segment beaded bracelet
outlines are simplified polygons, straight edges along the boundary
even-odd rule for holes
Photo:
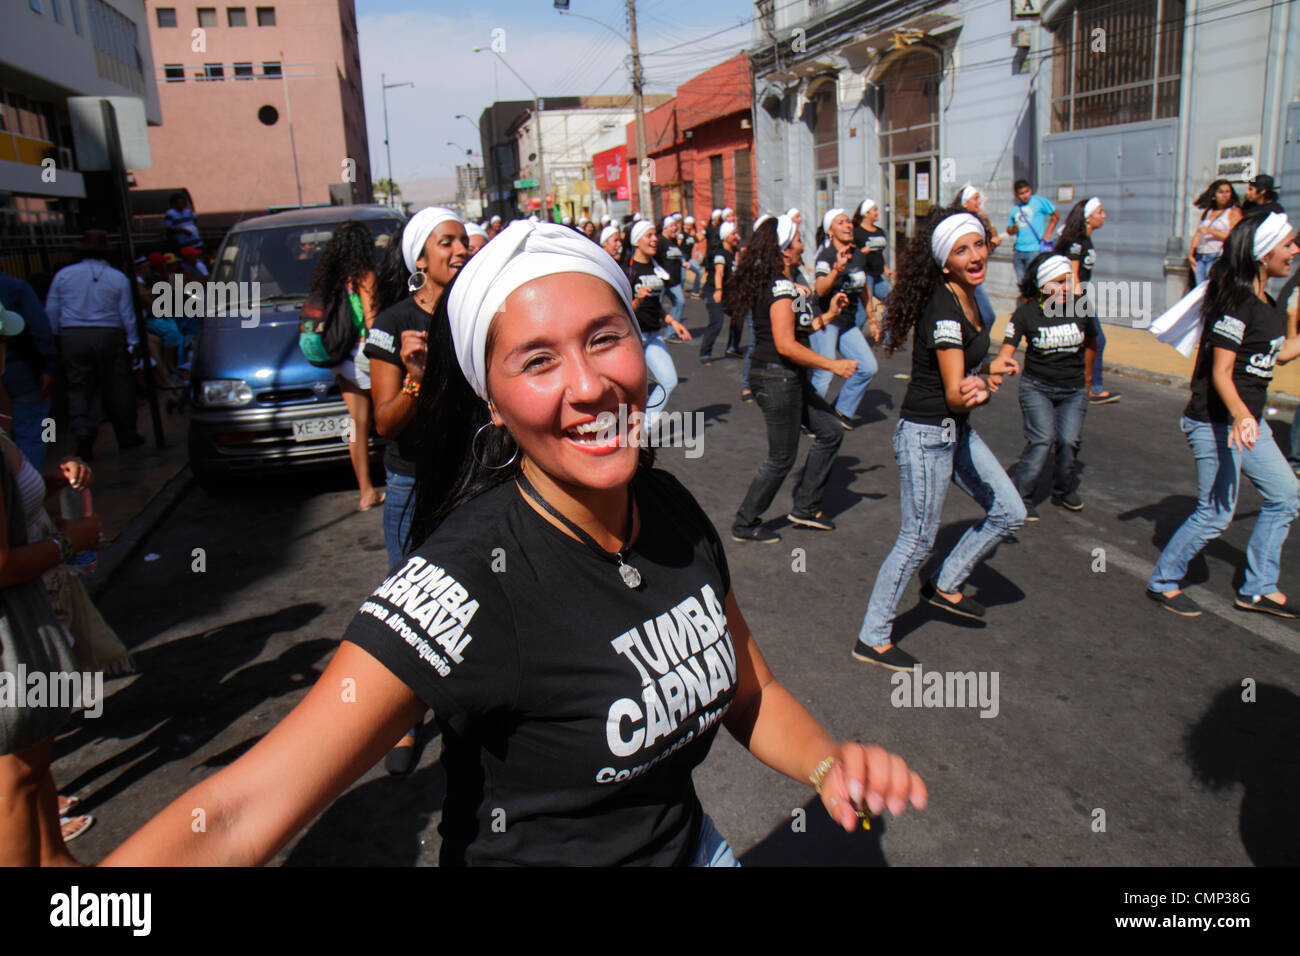
[[[47,540],[51,540],[58,546],[60,563],[66,563],[73,556],[73,549],[70,539],[66,533],[56,529],[49,534]]]
[[[401,390],[402,393],[416,398],[420,392],[420,382],[415,380],[408,374],[406,377]]]

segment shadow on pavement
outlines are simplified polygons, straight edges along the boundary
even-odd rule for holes
[[[740,857],[741,865],[747,867],[817,866],[830,867],[876,867],[888,865],[881,847],[881,840],[887,826],[883,818],[872,818],[870,831],[859,830],[850,835],[831,820],[819,798],[815,796],[801,807],[805,831],[795,831],[795,818],[774,828],[765,838]]]

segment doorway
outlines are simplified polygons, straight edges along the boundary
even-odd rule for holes
[[[888,222],[882,224],[890,237],[891,268],[895,268],[897,258],[911,236],[915,234],[916,222],[926,216],[936,202],[942,202],[935,194],[938,185],[934,174],[937,167],[937,158],[932,156],[897,159],[882,164],[882,193],[889,198],[886,208]]]

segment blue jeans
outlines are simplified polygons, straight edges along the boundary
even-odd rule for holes
[[[1211,254],[1203,254],[1197,253],[1195,256],[1195,266],[1194,271],[1196,282],[1199,285],[1207,280],[1210,269],[1214,263],[1220,257],[1221,253]]]
[[[1028,502],[1055,442],[1056,448],[1053,494],[1060,496],[1075,490],[1079,483],[1075,465],[1081,442],[1081,433],[1088,406],[1086,390],[1082,387],[1065,387],[1052,385],[1029,376],[1023,376],[1019,396],[1024,419],[1024,432],[1027,444],[1011,474],[1012,479],[1022,498]]]
[[[1013,250],[1013,267],[1015,272],[1017,287],[1023,279],[1024,275],[1033,259],[1039,255],[1038,250],[1031,250],[1023,251],[1017,248]]]
[[[1096,351],[1095,360],[1090,373],[1089,391],[1094,394],[1104,392],[1103,377],[1103,356],[1106,339],[1103,330],[1103,325],[1099,317],[1093,315],[1090,320],[1092,331],[1096,338]]]
[[[982,325],[987,328],[991,328],[996,318],[996,314],[984,286],[980,284],[975,287],[974,299],[981,318]]]
[[[407,507],[408,501],[412,496],[415,477],[398,474],[386,469],[385,497],[382,519],[387,557],[391,569],[398,566],[411,549],[407,549],[406,538],[410,528],[414,505]]]
[[[669,313],[675,321],[680,322],[683,311],[685,298],[682,284],[677,284],[666,288],[665,294],[669,302]]]
[[[707,361],[711,359],[714,345],[722,330],[726,318],[722,304],[713,300],[712,292],[706,289],[705,302],[709,323],[701,337],[700,350],[700,361]]]
[[[647,402],[645,425],[647,431],[653,427],[662,413],[669,397],[678,384],[678,378],[674,363],[659,331],[642,334],[642,338],[647,368],[655,382],[655,387],[651,389]]]
[[[1247,595],[1265,595],[1277,592],[1281,552],[1291,524],[1300,509],[1300,484],[1277,446],[1267,421],[1259,422],[1259,438],[1250,452],[1228,447],[1229,425],[1197,421],[1183,416],[1180,423],[1196,460],[1198,497],[1196,509],[1165,546],[1149,579],[1148,589],[1165,593],[1179,588],[1191,560],[1231,524],[1239,490],[1240,474],[1244,472],[1264,500],[1247,546],[1245,580],[1240,593]]]
[[[703,266],[696,263],[692,260],[683,263],[683,274],[684,280],[688,273],[692,275],[693,281],[690,291],[694,294],[699,294],[701,288],[701,284],[705,276],[705,270]]]
[[[968,528],[944,562],[934,583],[944,593],[956,593],[974,568],[1003,539],[1022,527],[1027,512],[1016,488],[995,457],[969,424],[944,426],[919,424],[900,419],[894,433],[894,453],[899,467],[902,522],[898,538],[879,570],[859,635],[861,641],[876,648],[890,644],[893,622],[904,588],[933,549],[950,480],[972,497],[987,511],[986,518]]]
[[[19,395],[10,395],[13,415],[13,438],[15,443],[32,465],[39,471],[43,471],[43,462],[47,447],[41,436],[44,429],[43,423],[49,414],[51,399],[42,397],[39,388]]]
[[[835,410],[845,417],[852,418],[878,368],[878,364],[862,331],[855,326],[843,330],[834,324],[811,334],[809,343],[812,349],[826,358],[835,359],[837,350],[846,358],[858,361],[857,370],[842,386],[835,403]],[[817,369],[812,372],[811,379],[813,389],[824,398],[834,374],[828,370]]]
[[[743,350],[742,387],[742,392],[752,392],[751,380],[752,355],[755,345],[752,312],[746,315],[744,330],[748,344]]]
[[[741,865],[735,857],[731,848],[725,839],[717,830],[708,813],[703,816],[699,841],[691,865],[693,867],[737,867]]]

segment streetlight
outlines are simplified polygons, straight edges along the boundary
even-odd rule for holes
[[[408,86],[414,88],[415,84],[411,82],[406,82],[390,84],[386,84],[386,75],[381,73],[381,79],[384,119],[384,143],[386,151],[388,170],[388,183],[387,204],[391,207],[393,203],[393,191],[394,187],[391,160],[391,150],[389,144],[389,130],[386,100],[387,89]]]
[[[490,52],[532,93],[534,106],[534,120],[536,127],[536,150],[539,186],[542,199],[543,218],[547,218],[546,203],[547,185],[545,173],[543,156],[540,101],[536,92],[509,64],[501,55],[494,50],[484,47],[474,47],[473,53]]]

